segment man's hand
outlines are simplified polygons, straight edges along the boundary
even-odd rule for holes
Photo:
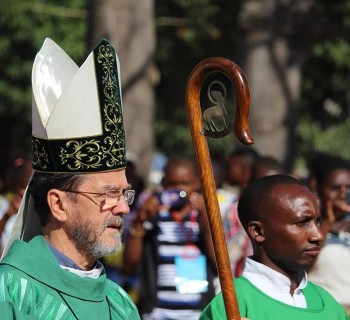
[[[206,211],[206,209],[203,195],[201,193],[197,192],[193,192],[190,196],[189,199],[192,209],[195,209],[201,212],[201,213],[205,213]]]
[[[138,210],[135,218],[133,224],[140,224],[142,225],[145,221],[150,220],[157,215],[158,211],[159,211],[160,205],[158,200],[155,196],[151,196],[143,203],[142,207]]]

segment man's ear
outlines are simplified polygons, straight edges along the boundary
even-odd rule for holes
[[[64,200],[67,199],[67,195],[63,191],[56,189],[51,189],[47,194],[47,200],[49,208],[50,208],[51,214],[55,219],[61,222],[62,222],[66,221],[67,217],[66,211],[67,205],[66,205]]]
[[[256,243],[262,243],[265,239],[264,229],[262,223],[259,221],[250,221],[247,229],[250,236]]]

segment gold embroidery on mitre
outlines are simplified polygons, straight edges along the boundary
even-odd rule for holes
[[[43,169],[46,169],[48,166],[49,162],[48,155],[45,149],[45,146],[42,145],[40,140],[38,139],[32,139],[32,161],[33,167],[39,167]]]
[[[84,142],[76,140],[70,140],[66,145],[67,149],[61,148],[60,158],[63,164],[67,162],[67,166],[70,170],[74,170],[97,168],[104,165],[108,168],[112,168],[123,162],[125,158],[124,133],[122,129],[123,122],[120,104],[116,101],[120,101],[119,91],[116,85],[118,82],[118,77],[114,67],[114,61],[115,53],[110,45],[101,45],[97,54],[96,60],[102,67],[103,73],[102,77],[103,93],[103,113],[105,136],[102,142],[96,139]]]
[[[112,170],[115,168],[124,168],[126,164],[125,134],[123,124],[123,119],[121,103],[121,98],[119,90],[119,82],[115,52],[113,48],[106,40],[102,40],[99,45],[95,48],[94,53],[95,71],[97,82],[97,86],[100,104],[99,109],[101,113],[102,127],[102,134],[92,137],[79,137],[67,139],[62,139],[48,140],[32,137],[33,143],[33,168],[38,171],[59,172],[95,172],[107,170]]]
[[[110,45],[103,45],[99,47],[99,52],[97,55],[97,61],[102,65],[103,69],[102,83],[104,84],[103,93],[105,98],[103,112],[104,110],[104,130],[110,134],[104,140],[105,146],[102,146],[102,150],[105,158],[109,156],[106,160],[107,167],[113,167],[125,161],[125,150],[124,139],[123,122],[121,106],[117,101],[120,101],[119,90],[117,90],[118,76],[114,71],[113,65],[114,51]]]
[[[97,168],[102,165],[101,160],[102,153],[98,151],[101,150],[100,140],[92,140],[83,142],[75,140],[71,140],[66,143],[66,150],[62,146],[60,156],[62,165],[63,164],[67,163],[67,168],[73,171],[81,169],[86,169]]]

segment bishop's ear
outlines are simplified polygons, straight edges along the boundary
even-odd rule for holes
[[[51,214],[55,219],[61,222],[65,221],[67,217],[66,213],[66,209],[67,205],[66,205],[64,200],[67,196],[66,195],[63,191],[55,189],[50,189],[47,195],[47,200],[49,208],[50,208]]]
[[[265,239],[264,230],[262,223],[259,221],[250,221],[248,225],[248,230],[249,236],[253,239],[258,243],[262,243],[264,240]]]

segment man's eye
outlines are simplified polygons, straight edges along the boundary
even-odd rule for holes
[[[306,226],[309,222],[311,220],[303,220],[296,223],[301,226]]]
[[[321,218],[318,218],[316,221],[317,226],[320,227],[321,225]]]
[[[107,191],[107,196],[111,198],[119,198],[121,194],[120,193],[119,191],[109,191],[108,193]]]

